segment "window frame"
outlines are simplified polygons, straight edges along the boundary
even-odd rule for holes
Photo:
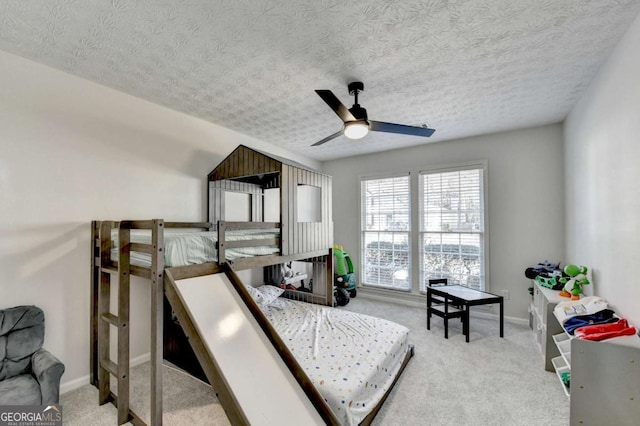
[[[489,266],[489,257],[488,242],[489,238],[488,187],[488,163],[486,160],[476,161],[443,165],[426,168],[418,171],[418,206],[417,213],[418,217],[417,224],[418,229],[416,234],[418,251],[417,258],[418,273],[417,290],[419,294],[426,294],[426,286],[423,290],[423,284],[425,281],[425,274],[423,260],[423,248],[424,234],[431,233],[436,233],[453,235],[476,234],[480,235],[482,253],[480,262],[481,274],[481,291],[488,291],[490,287]],[[423,225],[424,213],[424,175],[463,171],[466,170],[481,170],[482,176],[480,183],[480,199],[482,203],[481,209],[483,216],[482,220],[483,228],[482,232],[468,232],[470,233],[459,232],[427,231]]]
[[[370,289],[385,290],[390,290],[396,292],[413,292],[413,253],[412,249],[413,241],[412,231],[413,215],[412,204],[413,206],[412,175],[408,172],[400,172],[398,173],[393,173],[359,176],[359,195],[360,213],[359,234],[360,248],[359,252],[360,258],[360,279],[363,286]],[[388,285],[378,285],[365,282],[366,257],[364,252],[366,248],[366,234],[373,232],[407,235],[407,280],[408,284],[407,288],[394,287],[392,284]],[[399,230],[367,231],[366,227],[371,223],[366,212],[366,197],[364,193],[364,186],[367,181],[372,181],[390,179],[396,178],[407,178],[407,230]]]

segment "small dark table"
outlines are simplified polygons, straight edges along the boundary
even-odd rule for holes
[[[458,317],[462,319],[463,325],[463,332],[466,338],[466,342],[469,342],[469,308],[472,306],[499,303],[500,307],[500,336],[502,339],[504,332],[504,306],[503,297],[489,293],[458,285],[446,285],[442,286],[427,286],[427,329],[430,329],[430,319],[432,314],[436,315],[444,319],[445,325],[445,338],[448,338],[448,319]],[[432,305],[432,295],[439,296],[444,299],[444,304],[440,305]]]

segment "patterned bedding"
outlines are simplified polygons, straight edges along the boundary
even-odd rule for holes
[[[165,232],[164,236],[165,250],[165,267],[173,267],[217,261],[217,251],[215,245],[217,241],[217,232],[193,232],[187,233]],[[271,246],[247,247],[226,250],[226,260],[231,260],[259,255],[278,254],[280,250],[276,244]],[[226,240],[231,241],[269,238],[279,233],[279,230],[270,231],[260,230],[246,230],[244,231],[226,231]],[[130,264],[146,267],[151,267],[151,255],[143,253],[130,252]],[[147,231],[131,231],[131,242],[150,244],[151,240],[151,233]],[[112,243],[111,260],[118,261],[118,233],[116,229],[112,233]]]
[[[262,308],[265,314],[315,386],[327,402],[341,423],[345,425],[356,425],[362,421],[382,398],[393,382],[409,349],[407,327],[382,319],[334,308],[278,298],[277,302]]]

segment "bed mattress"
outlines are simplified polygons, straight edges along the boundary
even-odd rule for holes
[[[315,386],[343,425],[356,425],[362,421],[383,397],[392,384],[409,349],[407,328],[387,320],[324,306],[281,299],[277,303],[264,308],[265,314]]]
[[[218,261],[216,248],[217,232],[191,232],[187,233],[165,232],[164,236],[165,252],[165,267],[174,267]],[[231,260],[261,255],[278,254],[280,248],[276,245],[247,247],[225,250],[227,260]],[[272,231],[258,230],[248,230],[244,231],[226,231],[226,241],[248,240],[273,237],[279,230]],[[151,267],[151,255],[137,252],[130,252],[130,264],[138,266]],[[131,242],[151,244],[151,233],[148,231],[131,231]],[[112,235],[112,241],[111,260],[118,261],[118,230],[113,230]]]

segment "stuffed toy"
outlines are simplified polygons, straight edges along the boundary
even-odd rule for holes
[[[525,276],[530,279],[535,279],[538,275],[542,275],[547,277],[555,271],[560,271],[560,263],[553,264],[545,260],[532,267],[526,268],[525,272]]]
[[[564,274],[560,267],[560,263],[554,264],[545,260],[532,267],[526,268],[525,272],[525,276],[538,282],[541,286],[555,290],[559,290],[563,288],[564,284],[559,282],[558,279],[564,275]],[[529,287],[529,293],[533,296],[533,288]]]
[[[564,287],[564,283],[560,282],[560,275],[553,274],[551,275],[544,274],[540,274],[534,279],[543,287],[548,288],[552,290],[560,290]]]
[[[587,285],[591,282],[587,279],[586,275],[588,271],[587,267],[571,264],[565,265],[564,272],[569,277],[563,277],[558,280],[565,286],[560,292],[559,295],[563,297],[567,297],[577,301],[583,293],[582,285]]]

